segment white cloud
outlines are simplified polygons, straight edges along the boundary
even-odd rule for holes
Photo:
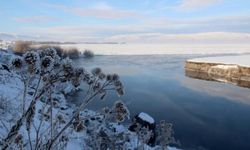
[[[92,25],[64,26],[42,27],[26,27],[19,30],[22,31],[22,34],[36,35],[40,35],[42,37],[46,37],[51,40],[72,41],[77,41],[81,42],[84,41],[95,42],[108,41],[127,42],[131,42],[135,43],[137,42],[160,43],[182,42],[187,43],[231,43],[245,43],[250,41],[249,37],[250,29],[250,17],[239,16],[231,17],[204,18],[198,19],[176,20],[157,18],[151,18],[145,19],[140,22],[135,23],[118,25],[116,24],[110,24]]]
[[[183,33],[179,34],[173,33],[160,33],[155,32],[145,33],[146,29],[141,28],[142,32],[138,32],[139,26],[135,27],[125,26],[113,27],[115,26],[80,26],[78,27],[61,27],[39,28],[33,28],[29,30],[32,34],[40,35],[42,37],[47,37],[47,39],[61,41],[87,42],[116,42],[139,43],[161,43],[176,44],[180,43],[187,44],[228,44],[226,43],[235,44],[245,44],[249,43],[250,39],[250,33],[222,32],[210,32],[188,33]],[[132,33],[131,28],[135,28]],[[118,33],[122,31],[123,35]],[[125,34],[129,32],[129,34]],[[110,34],[107,33],[114,33]]]
[[[250,17],[248,16],[225,16],[223,17],[209,17],[205,18],[205,17],[201,18],[191,19],[176,19],[156,18],[151,18],[144,20],[145,24],[144,27],[152,32],[171,33],[184,33],[205,32],[250,32]]]
[[[100,3],[96,3],[93,7],[92,5],[92,9],[106,10],[110,10],[115,9],[113,7],[104,2],[98,2]]]
[[[204,8],[217,4],[223,1],[224,0],[182,0],[178,6],[176,8],[177,10],[184,11],[191,11]]]
[[[106,37],[106,41],[122,42],[135,43],[162,43],[175,44],[180,43],[185,44],[221,44],[232,43],[237,44],[242,43],[249,43],[250,39],[250,34],[248,33],[240,33],[220,32],[208,32],[206,33],[202,33],[182,34],[172,34],[152,33],[135,34],[125,35],[118,35],[107,38]]]
[[[139,17],[140,16],[139,13],[135,12],[136,11],[118,9],[111,6],[106,3],[100,2],[101,3],[97,3],[91,7],[72,7],[64,5],[56,5],[46,4],[45,6],[52,8],[56,8],[79,16],[88,17],[94,17],[108,19],[114,19]]]
[[[127,11],[112,9],[90,9],[74,8],[69,8],[67,9],[68,11],[80,16],[88,16],[100,18],[111,19],[116,19],[130,17],[136,16],[136,13],[135,13],[131,11]]]
[[[11,18],[15,21],[18,22],[33,23],[40,23],[52,21],[58,20],[56,18],[47,16],[31,16],[29,17],[17,17]]]

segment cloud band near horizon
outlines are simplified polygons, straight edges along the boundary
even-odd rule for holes
[[[183,42],[202,42],[209,43],[228,42],[245,43],[249,40],[250,26],[250,12],[247,8],[244,0],[232,0],[228,1],[222,0],[160,0],[157,1],[149,0],[142,1],[138,0],[119,1],[111,0],[102,1],[98,0],[89,1],[81,0],[53,2],[46,0],[39,3],[33,0],[19,1],[15,0],[11,3],[16,3],[16,7],[9,2],[0,2],[0,8],[2,8],[0,14],[4,21],[0,26],[0,32],[9,34],[20,35],[26,35],[24,37],[36,37],[35,40],[54,40],[80,42],[99,42],[106,41],[125,42],[138,43],[147,41],[156,43]],[[13,6],[13,10],[8,8]]]

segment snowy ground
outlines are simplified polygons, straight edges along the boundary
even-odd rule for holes
[[[224,54],[241,53],[239,54],[246,53],[250,53],[250,44],[243,44],[239,45],[235,44],[226,44],[228,45],[222,44],[179,44],[181,45],[173,44],[76,44],[70,45],[62,45],[60,46],[67,47],[76,47],[83,52],[86,48],[94,52],[95,54],[100,55],[142,55],[163,54]]]
[[[187,61],[189,61],[193,62],[210,63],[216,63],[230,65],[237,65],[245,67],[250,67],[250,54],[245,54],[245,55],[229,56],[213,57],[209,57],[203,58],[191,59]]]
[[[19,75],[15,74],[16,73],[6,71],[3,68],[0,72],[0,120],[2,124],[0,124],[0,135],[1,137],[7,134],[9,129],[7,128],[12,126],[17,119],[21,117],[21,109],[22,99],[24,88],[24,86],[20,79]],[[67,137],[69,137],[68,146],[64,149],[70,150],[74,149],[75,150],[82,150],[86,149],[86,144],[84,141],[90,137],[86,133],[86,131],[76,132],[72,130],[72,131],[66,133],[72,133]],[[65,112],[61,112],[59,108],[54,109],[54,114],[61,113],[67,118],[67,114],[71,114],[74,107],[69,107],[66,103],[66,99],[62,93],[57,93],[52,95],[52,99],[58,99],[60,108],[67,108]],[[124,126],[116,124],[113,124],[113,128],[116,128],[116,133],[124,132],[129,134],[130,141],[131,142],[127,143],[128,149],[133,149],[138,145],[136,134],[132,133]],[[0,65],[3,64],[7,65],[10,58],[13,54],[2,52],[0,52]],[[81,112],[82,116],[96,116],[99,114],[96,112],[88,110]],[[46,131],[49,125],[49,122],[44,122],[42,125],[41,131]],[[34,119],[34,125],[38,125],[40,121],[39,117],[36,112]],[[44,106],[43,102],[38,101],[37,106],[37,111]],[[26,132],[25,127],[21,127],[19,133],[22,133],[22,135],[27,135]],[[144,149],[153,150],[160,147],[151,147],[144,145]],[[31,137],[32,141],[35,136],[35,131],[31,129]],[[30,94],[27,94],[27,101],[31,101],[32,96]],[[152,121],[155,121],[151,118],[144,113],[143,116]],[[97,120],[93,121],[90,121],[91,125],[97,124]],[[169,150],[179,150],[173,147],[168,147]],[[25,136],[24,138],[26,141],[28,137]],[[31,91],[27,91],[27,93],[33,92]],[[56,116],[53,115],[55,119]],[[27,143],[27,141],[24,142]]]

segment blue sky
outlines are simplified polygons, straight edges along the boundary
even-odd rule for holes
[[[228,38],[229,35],[233,38],[238,38],[239,41],[248,39],[250,31],[250,1],[246,0],[125,0],[59,0],[0,0],[0,15],[1,19],[0,28],[0,33],[4,33],[31,36],[41,40],[80,41],[78,42],[91,41],[107,41],[130,42],[140,42],[145,39],[150,42],[163,42],[166,40],[175,41],[180,39],[185,41],[185,38],[203,38],[214,41],[211,37],[218,38],[218,34],[221,38]]]

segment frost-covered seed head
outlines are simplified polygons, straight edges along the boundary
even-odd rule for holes
[[[41,61],[42,68],[49,68],[53,66],[53,58],[49,56],[44,56],[46,57],[42,58],[42,63]]]
[[[83,80],[84,81],[88,82],[90,79],[90,74],[88,73],[84,73]]]
[[[115,102],[114,106],[114,110],[116,115],[115,117],[118,122],[120,122],[124,121],[126,117],[129,117],[129,112],[126,106],[125,105],[122,101],[118,101],[116,102]]]
[[[123,88],[120,88],[116,89],[117,93],[119,96],[123,96],[124,94],[124,89]]]
[[[12,62],[12,66],[18,69],[20,69],[23,65],[23,60],[21,58],[17,57],[13,59]]]
[[[59,123],[63,124],[67,122],[65,120],[63,116],[64,115],[59,114],[57,117],[57,119],[59,122]]]
[[[18,134],[15,139],[14,142],[15,144],[19,144],[23,143],[23,136],[20,134]]]
[[[80,132],[84,130],[85,127],[83,121],[81,121],[75,120],[73,123],[73,127],[76,132]]]
[[[144,143],[147,143],[153,135],[152,131],[147,128],[149,127],[140,127],[137,132],[139,140]]]
[[[119,79],[119,75],[117,74],[113,74],[112,79],[114,81],[120,80]]]
[[[65,58],[67,59],[64,59],[63,65],[61,66],[63,66],[63,70],[64,70],[66,76],[71,75],[74,73],[74,69],[72,63],[72,62],[69,58]]]
[[[93,75],[97,75],[96,76],[101,74],[102,72],[103,71],[99,68],[95,68],[91,71]]]
[[[73,78],[71,81],[71,82],[74,87],[78,87],[80,84],[80,80],[76,79],[78,78]]]
[[[57,79],[57,76],[54,74],[50,74],[49,79],[53,80]]]
[[[103,80],[106,76],[104,73],[100,73],[98,77],[99,77],[99,79]]]
[[[106,80],[109,81],[111,81],[113,78],[113,76],[109,74],[106,76]]]
[[[46,48],[45,51],[45,55],[47,56],[51,56],[49,57],[55,58],[57,54],[56,50],[53,48]]]
[[[68,142],[69,140],[69,139],[66,135],[62,135],[60,140],[63,142]]]
[[[115,108],[119,108],[117,109],[122,108],[123,108],[124,105],[123,102],[119,101],[118,100],[115,104]]]
[[[160,121],[160,125],[157,128],[157,135],[158,135],[156,139],[156,141],[159,145],[163,146],[163,147],[168,145],[172,143],[173,144],[178,144],[178,143],[173,136],[173,132],[174,133],[172,128],[172,124],[171,123],[167,123],[165,120],[161,120],[163,121]]]
[[[29,51],[24,54],[24,59],[27,64],[31,65],[35,65],[38,60],[38,54],[37,53],[32,51]]]
[[[114,82],[114,86],[117,88],[123,88],[122,82],[118,80]]]
[[[76,67],[75,72],[76,77],[81,77],[84,73],[84,69],[82,68],[77,68]]]
[[[38,50],[39,57],[42,58],[46,56],[45,51],[43,50]]]
[[[124,119],[123,115],[119,114],[117,114],[116,118],[118,122],[120,122],[124,121],[125,117]]]
[[[44,75],[43,74],[42,79],[43,82],[47,82],[49,80],[50,76],[48,75]]]
[[[111,111],[110,110],[108,107],[104,107],[106,108],[103,108],[103,112],[106,114],[107,114]]]
[[[100,89],[101,87],[101,83],[99,82],[97,83],[93,86],[93,91],[96,91]]]

